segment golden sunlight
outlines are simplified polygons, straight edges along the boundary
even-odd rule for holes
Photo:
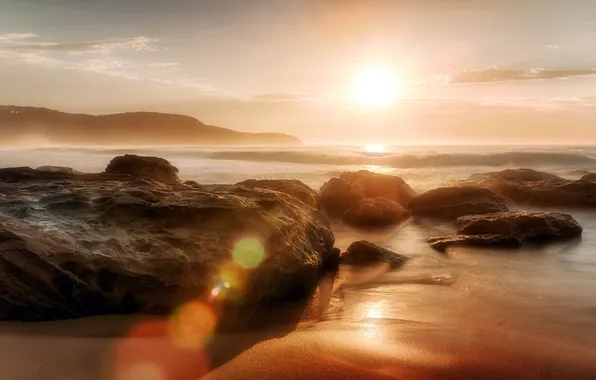
[[[381,144],[368,144],[364,146],[365,151],[369,153],[381,153],[385,152],[385,146]]]
[[[405,89],[405,82],[389,69],[382,67],[369,67],[358,72],[355,79],[352,89],[352,96],[357,103],[363,106],[370,107],[379,107],[388,106],[396,100],[404,95]]]

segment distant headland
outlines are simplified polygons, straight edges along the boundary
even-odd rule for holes
[[[44,108],[15,106],[0,106],[0,140],[3,145],[21,144],[30,141],[37,141],[53,145],[127,145],[132,146],[155,145],[299,145],[303,142],[295,136],[277,133],[247,133],[205,124],[191,116],[152,112],[131,112],[105,115],[73,114]]]

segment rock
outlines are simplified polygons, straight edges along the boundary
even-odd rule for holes
[[[482,235],[456,235],[430,238],[426,240],[432,248],[441,252],[445,252],[447,248],[460,246],[483,247],[489,246],[506,247],[518,247],[521,243],[520,239],[515,236],[492,234],[484,234]]]
[[[170,184],[176,184],[180,182],[177,173],[180,171],[163,158],[125,154],[127,155],[115,157],[106,167],[105,172],[112,174],[126,174],[134,177],[147,178]]]
[[[321,187],[317,201],[318,206],[331,217],[341,217],[353,204],[366,197],[364,191],[360,185],[353,184],[341,178],[333,178]]]
[[[66,173],[50,173],[52,177],[36,177],[34,169],[13,169],[9,178],[19,177],[19,181],[0,182],[9,196],[0,203],[0,319],[46,320],[118,313],[168,313],[189,300],[207,301],[215,286],[223,293],[214,302],[241,304],[303,296],[309,293],[316,285],[323,266],[337,259],[338,251],[333,249],[334,237],[328,221],[319,211],[284,193],[242,186],[206,185],[199,189],[181,184],[167,185],[161,182],[111,174],[73,176]],[[26,217],[19,217],[16,209],[28,211]]]
[[[482,176],[476,175],[469,178],[466,182],[475,182],[478,186],[487,188],[515,203],[538,206],[555,207],[596,207],[596,183],[584,180],[572,181],[547,173],[538,172],[530,169],[517,169],[493,173],[489,173]]]
[[[592,182],[596,182],[596,173],[585,174],[581,179],[580,177],[580,181]]]
[[[354,265],[368,265],[383,262],[389,263],[392,268],[400,267],[407,261],[406,257],[398,254],[368,241],[363,240],[352,243],[341,257],[341,261],[347,264]]]
[[[529,212],[521,211],[519,212],[508,212],[469,216],[462,217],[457,219],[456,224],[459,234],[472,235],[492,234],[501,235],[514,236],[518,238],[523,242],[530,241],[544,241],[577,237],[582,234],[583,229],[579,224],[571,215],[567,214],[551,212]]]
[[[435,189],[422,194],[413,199],[410,203],[409,208],[410,212],[415,215],[443,219],[454,220],[461,216],[491,213],[509,211],[504,199],[500,196],[487,189],[469,186],[463,186],[459,187],[447,187]]]
[[[295,197],[310,206],[316,208],[317,204],[317,192],[302,182],[294,179],[290,180],[283,179],[277,180],[260,180],[250,179],[238,183],[235,185],[268,189],[285,193]]]
[[[357,202],[348,209],[343,216],[343,220],[348,224],[360,227],[377,227],[396,224],[408,219],[409,213],[403,207],[393,200],[386,198],[378,197],[380,198],[369,198],[363,199]]]
[[[551,212],[506,212],[478,215],[464,216],[457,219],[458,235],[437,237],[431,238],[427,240],[431,247],[443,253],[449,246],[491,246],[505,248],[517,247],[523,243],[530,242],[546,242],[556,240],[575,238],[581,236],[583,229],[571,215]]]
[[[380,197],[392,199],[405,208],[416,194],[404,180],[396,176],[376,173],[363,170],[356,172],[346,172],[341,174],[339,178],[333,178],[322,186],[319,192],[318,201],[319,207],[332,217],[341,217],[352,206],[357,202],[366,198],[376,198]]]
[[[36,168],[35,170],[49,172],[59,173],[76,174],[81,174],[81,172],[72,168],[68,167],[58,166],[51,166],[47,165],[45,166],[41,166]]]

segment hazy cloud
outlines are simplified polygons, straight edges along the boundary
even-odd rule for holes
[[[147,66],[149,67],[156,68],[160,68],[175,67],[179,65],[177,62],[154,62],[156,63],[151,63]]]
[[[22,51],[33,51],[37,50],[48,51],[64,52],[78,55],[83,54],[101,54],[106,55],[118,50],[139,51],[156,51],[157,49],[154,45],[157,40],[142,36],[122,38],[114,38],[94,41],[76,42],[53,42],[39,41],[31,42],[26,40],[38,37],[35,33],[18,34],[12,33],[10,34],[0,35],[0,42],[3,42],[1,48]]]
[[[507,81],[520,81],[527,80],[548,79],[567,78],[579,76],[587,76],[596,75],[596,68],[584,69],[568,69],[570,70],[558,69],[532,68],[528,69],[509,69],[493,67],[478,69],[468,69],[455,72],[448,76],[448,83],[483,83]]]

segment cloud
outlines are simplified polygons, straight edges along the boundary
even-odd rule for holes
[[[120,38],[114,38],[94,41],[74,42],[38,42],[22,41],[38,37],[35,33],[17,34],[10,34],[0,35],[0,42],[4,42],[2,48],[19,51],[50,51],[71,53],[76,55],[89,54],[98,54],[107,55],[119,50],[137,51],[156,51],[157,49],[154,45],[157,40],[143,36]]]
[[[138,79],[136,75],[132,75],[128,70],[139,66],[131,59],[116,56],[119,51],[139,52],[144,51],[156,51],[155,40],[144,36],[116,38],[83,42],[70,42],[36,41],[40,37],[35,33],[10,33],[0,35],[0,59],[15,62],[19,62],[51,68],[84,71],[130,79]]]
[[[596,75],[596,68],[582,69],[551,69],[541,68],[519,69],[511,69],[499,68],[495,66],[481,69],[468,69],[455,72],[448,76],[448,83],[484,83],[508,81],[518,81],[544,79],[561,79],[580,76],[589,76]]]
[[[156,63],[151,63],[147,66],[149,67],[156,68],[160,68],[175,67],[179,65],[177,62],[154,62]]]
[[[37,37],[37,34],[33,33],[8,33],[6,34],[0,34],[0,42],[3,41],[9,41],[18,40]]]

